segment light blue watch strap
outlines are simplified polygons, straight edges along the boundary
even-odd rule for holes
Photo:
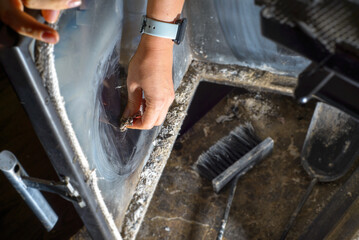
[[[179,24],[169,23],[159,21],[148,18],[145,15],[141,31],[141,33],[143,33],[154,36],[170,39],[174,40],[177,36],[178,28]]]

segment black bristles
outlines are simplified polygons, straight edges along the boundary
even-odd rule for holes
[[[260,143],[261,139],[256,135],[252,126],[249,122],[247,124],[237,127],[227,136],[223,138],[210,148],[206,152],[201,154],[195,164],[195,167],[199,173],[204,177],[210,180],[214,179],[216,177]]]

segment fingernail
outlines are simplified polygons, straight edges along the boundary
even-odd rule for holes
[[[50,43],[55,43],[57,42],[56,35],[53,33],[49,31],[46,31],[42,33],[41,37],[43,41]]]
[[[58,15],[57,11],[49,11],[47,14],[47,21],[50,23],[55,23],[57,19]]]
[[[67,4],[69,8],[72,8],[77,7],[81,5],[81,1],[79,0],[70,0]]]

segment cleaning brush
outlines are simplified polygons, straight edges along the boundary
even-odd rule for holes
[[[269,137],[263,141],[256,135],[252,125],[249,123],[246,124],[238,127],[231,131],[230,134],[220,140],[206,151],[206,152],[200,155],[194,167],[200,175],[211,181],[215,192],[217,193],[233,179],[224,215],[221,222],[221,226],[216,240],[221,240],[223,236],[229,213],[236,189],[237,183],[240,177],[242,176],[272,152],[274,141]]]

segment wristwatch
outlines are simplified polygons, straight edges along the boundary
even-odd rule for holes
[[[142,21],[142,23],[140,33],[144,33],[150,35],[164,38],[171,39],[178,45],[179,44],[183,41],[187,22],[187,18],[180,19],[172,23],[158,21],[147,17],[148,16],[144,15]]]

